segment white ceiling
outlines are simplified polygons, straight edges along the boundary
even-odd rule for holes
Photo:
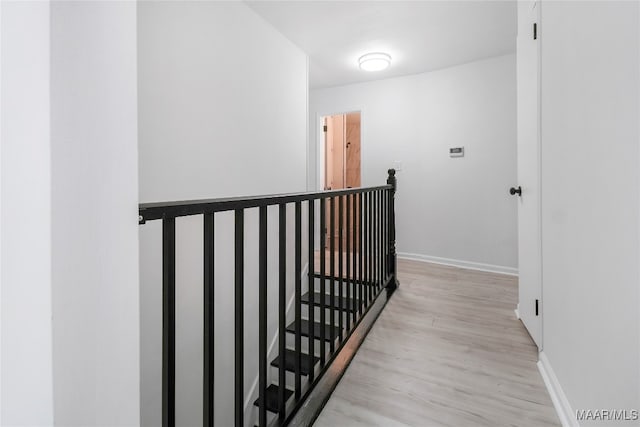
[[[327,87],[418,73],[452,66],[476,60],[515,52],[516,34],[516,0],[490,1],[450,1],[247,1],[250,7],[309,55],[311,88]],[[384,71],[372,73],[358,69],[357,59],[366,52],[384,51],[393,57],[391,68]]]

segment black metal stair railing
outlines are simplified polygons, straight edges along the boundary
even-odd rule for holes
[[[305,425],[312,423],[342,374],[333,375],[331,379],[322,378],[341,351],[353,354],[389,297],[398,285],[395,243],[395,199],[396,185],[395,170],[390,168],[385,186],[293,194],[159,203],[147,203],[139,205],[139,224],[155,220],[162,220],[162,423],[163,427],[175,427],[175,367],[176,217],[204,215],[203,354],[203,426],[214,426],[214,308],[215,213],[233,211],[235,216],[234,239],[234,422],[236,427],[244,427],[250,421],[244,419],[244,338],[245,329],[244,298],[245,284],[244,275],[245,209],[258,208],[258,362],[257,425]],[[268,277],[267,270],[267,224],[269,206],[278,206],[278,356],[269,364],[278,369],[277,380],[279,385],[267,385],[267,327],[268,317],[267,302]],[[287,207],[290,203],[294,205],[294,321],[287,324],[286,302],[287,280]],[[302,277],[303,248],[308,261],[309,277],[308,291],[303,294]],[[307,249],[303,247],[302,212],[305,204],[308,212]],[[286,348],[286,334],[293,335],[294,348]],[[302,405],[309,398],[323,401],[314,405]],[[301,415],[303,406],[313,408],[314,413]],[[286,372],[293,372],[293,380],[288,385]],[[307,306],[307,319],[302,316],[302,306]],[[384,303],[376,303],[380,295],[385,295]],[[302,350],[303,339],[307,344],[308,353]],[[343,372],[348,361],[337,368]],[[316,246],[316,229],[320,240]]]

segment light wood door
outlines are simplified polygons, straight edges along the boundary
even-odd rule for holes
[[[346,114],[345,121],[345,178],[344,183],[346,188],[356,188],[361,186],[361,118],[359,112]]]
[[[333,190],[361,187],[361,129],[360,112],[335,115],[325,117],[325,190]],[[330,206],[328,202],[326,212],[328,236],[327,247],[330,247],[331,239],[335,239],[335,247],[337,251],[339,241],[339,206],[336,199],[334,210],[334,226],[331,230],[330,221]],[[346,231],[346,201],[343,201],[343,222],[345,229],[342,239],[343,247],[346,247],[346,239],[353,241],[353,233],[358,231],[359,222]]]
[[[539,12],[540,4],[536,1],[523,1],[518,3],[517,72],[517,115],[518,119],[517,130],[517,147],[518,185],[521,189],[521,195],[515,194],[518,205],[519,273],[519,303],[518,307],[520,318],[538,347],[542,350],[542,284],[540,186],[540,91],[539,68],[540,55]]]

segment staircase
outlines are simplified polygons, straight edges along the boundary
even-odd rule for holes
[[[363,306],[362,300],[358,299],[335,296],[314,291],[312,296],[310,291],[305,293],[301,296],[301,302],[308,312],[314,310],[316,319],[320,317],[319,313],[322,308],[321,296],[324,295],[324,310],[333,311],[337,325],[332,326],[328,323],[310,322],[308,314],[300,320],[300,335],[307,345],[298,353],[293,344],[285,348],[283,359],[279,354],[270,362],[270,366],[279,370],[282,365],[281,360],[284,359],[283,369],[292,375],[285,378],[290,380],[284,382],[288,385],[284,390],[284,407],[295,392],[295,376],[298,365],[300,374],[304,379],[300,382],[303,389],[308,383],[310,375],[317,376],[321,367],[325,362],[321,362],[321,354],[325,355],[323,361],[331,357],[332,351],[340,345],[341,337],[346,337],[350,329],[338,325],[347,325],[351,319],[355,320]],[[269,422],[280,412],[282,399],[278,382],[274,382],[267,387],[265,397],[265,409],[272,415],[267,417]],[[297,322],[293,321],[287,325],[286,330],[288,344],[295,340]],[[315,353],[312,357],[310,353],[310,340],[314,340]],[[256,398],[253,404],[256,408],[260,409],[260,398]],[[321,341],[323,342],[326,351],[321,350]],[[330,279],[325,279],[325,285],[329,283]],[[316,279],[317,286],[322,279]],[[342,316],[342,321],[338,321],[338,316]],[[335,283],[339,279],[334,279]]]
[[[222,416],[214,413],[214,354],[214,261],[217,248],[214,242],[216,213],[234,212],[234,299],[217,303],[234,305],[234,352],[233,423],[236,427],[259,426],[310,425],[318,415],[384,305],[398,285],[396,271],[394,202],[396,186],[395,171],[390,169],[384,186],[297,194],[140,204],[139,222],[162,220],[163,324],[162,415],[163,427],[175,427],[175,298],[176,218],[203,214],[204,270],[203,297],[204,328],[203,345],[203,426],[210,427]],[[244,298],[245,284],[245,209],[258,208],[258,320],[258,382],[253,414],[247,415],[244,403],[246,397],[244,361],[245,325]],[[269,279],[267,268],[268,250],[267,239],[268,207],[278,207],[278,280]],[[270,360],[267,345],[268,320],[277,318],[277,346]],[[287,312],[287,264],[294,265],[293,309]],[[277,286],[278,308],[268,313],[267,291]],[[287,256],[287,230],[294,230],[294,257]],[[302,262],[308,261],[307,289],[303,290]],[[294,224],[288,224],[287,205],[293,205]],[[307,229],[302,233],[303,208]],[[303,252],[303,236],[306,244]]]

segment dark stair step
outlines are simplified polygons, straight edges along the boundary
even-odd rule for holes
[[[271,412],[278,413],[279,409],[279,388],[276,384],[272,384],[267,387],[266,394],[266,409]],[[285,402],[293,395],[293,391],[285,388]],[[254,401],[254,405],[259,407],[259,398]]]
[[[309,337],[310,334],[309,321],[302,318],[301,323],[301,328],[300,326],[302,336]],[[313,327],[313,337],[317,339],[321,339],[321,324],[317,322],[314,322]],[[331,325],[326,325],[325,330],[325,341],[331,341]],[[286,331],[290,333],[295,334],[295,321],[287,326]],[[340,331],[340,327],[333,326],[334,334],[334,338],[339,336]]]
[[[315,357],[312,358],[310,355],[302,353],[301,358],[300,371],[302,375],[307,376],[309,375],[315,365],[319,360],[319,358]],[[284,362],[285,370],[292,372],[295,372],[296,353],[294,350],[286,349],[285,352]],[[271,366],[278,367],[280,366],[280,356],[279,356],[271,362]]]
[[[332,279],[336,282],[334,283],[339,283],[340,277],[338,276],[323,275],[317,272],[312,274],[312,276],[316,279],[323,279],[323,278],[327,281]],[[356,285],[375,286],[378,284],[374,282],[363,281],[359,280],[355,280],[349,279],[345,277],[343,280],[344,283],[355,283]]]
[[[348,301],[346,297],[341,298],[334,295],[333,302],[332,304],[331,294],[324,294],[324,304],[325,308],[339,310],[341,305],[342,310],[352,312],[357,310],[357,305],[361,302],[357,300],[355,305],[352,297]],[[313,305],[319,307],[320,305],[322,294],[318,292],[314,292],[314,300]],[[309,292],[308,292],[301,296],[301,302],[305,304],[309,304],[310,298]]]

